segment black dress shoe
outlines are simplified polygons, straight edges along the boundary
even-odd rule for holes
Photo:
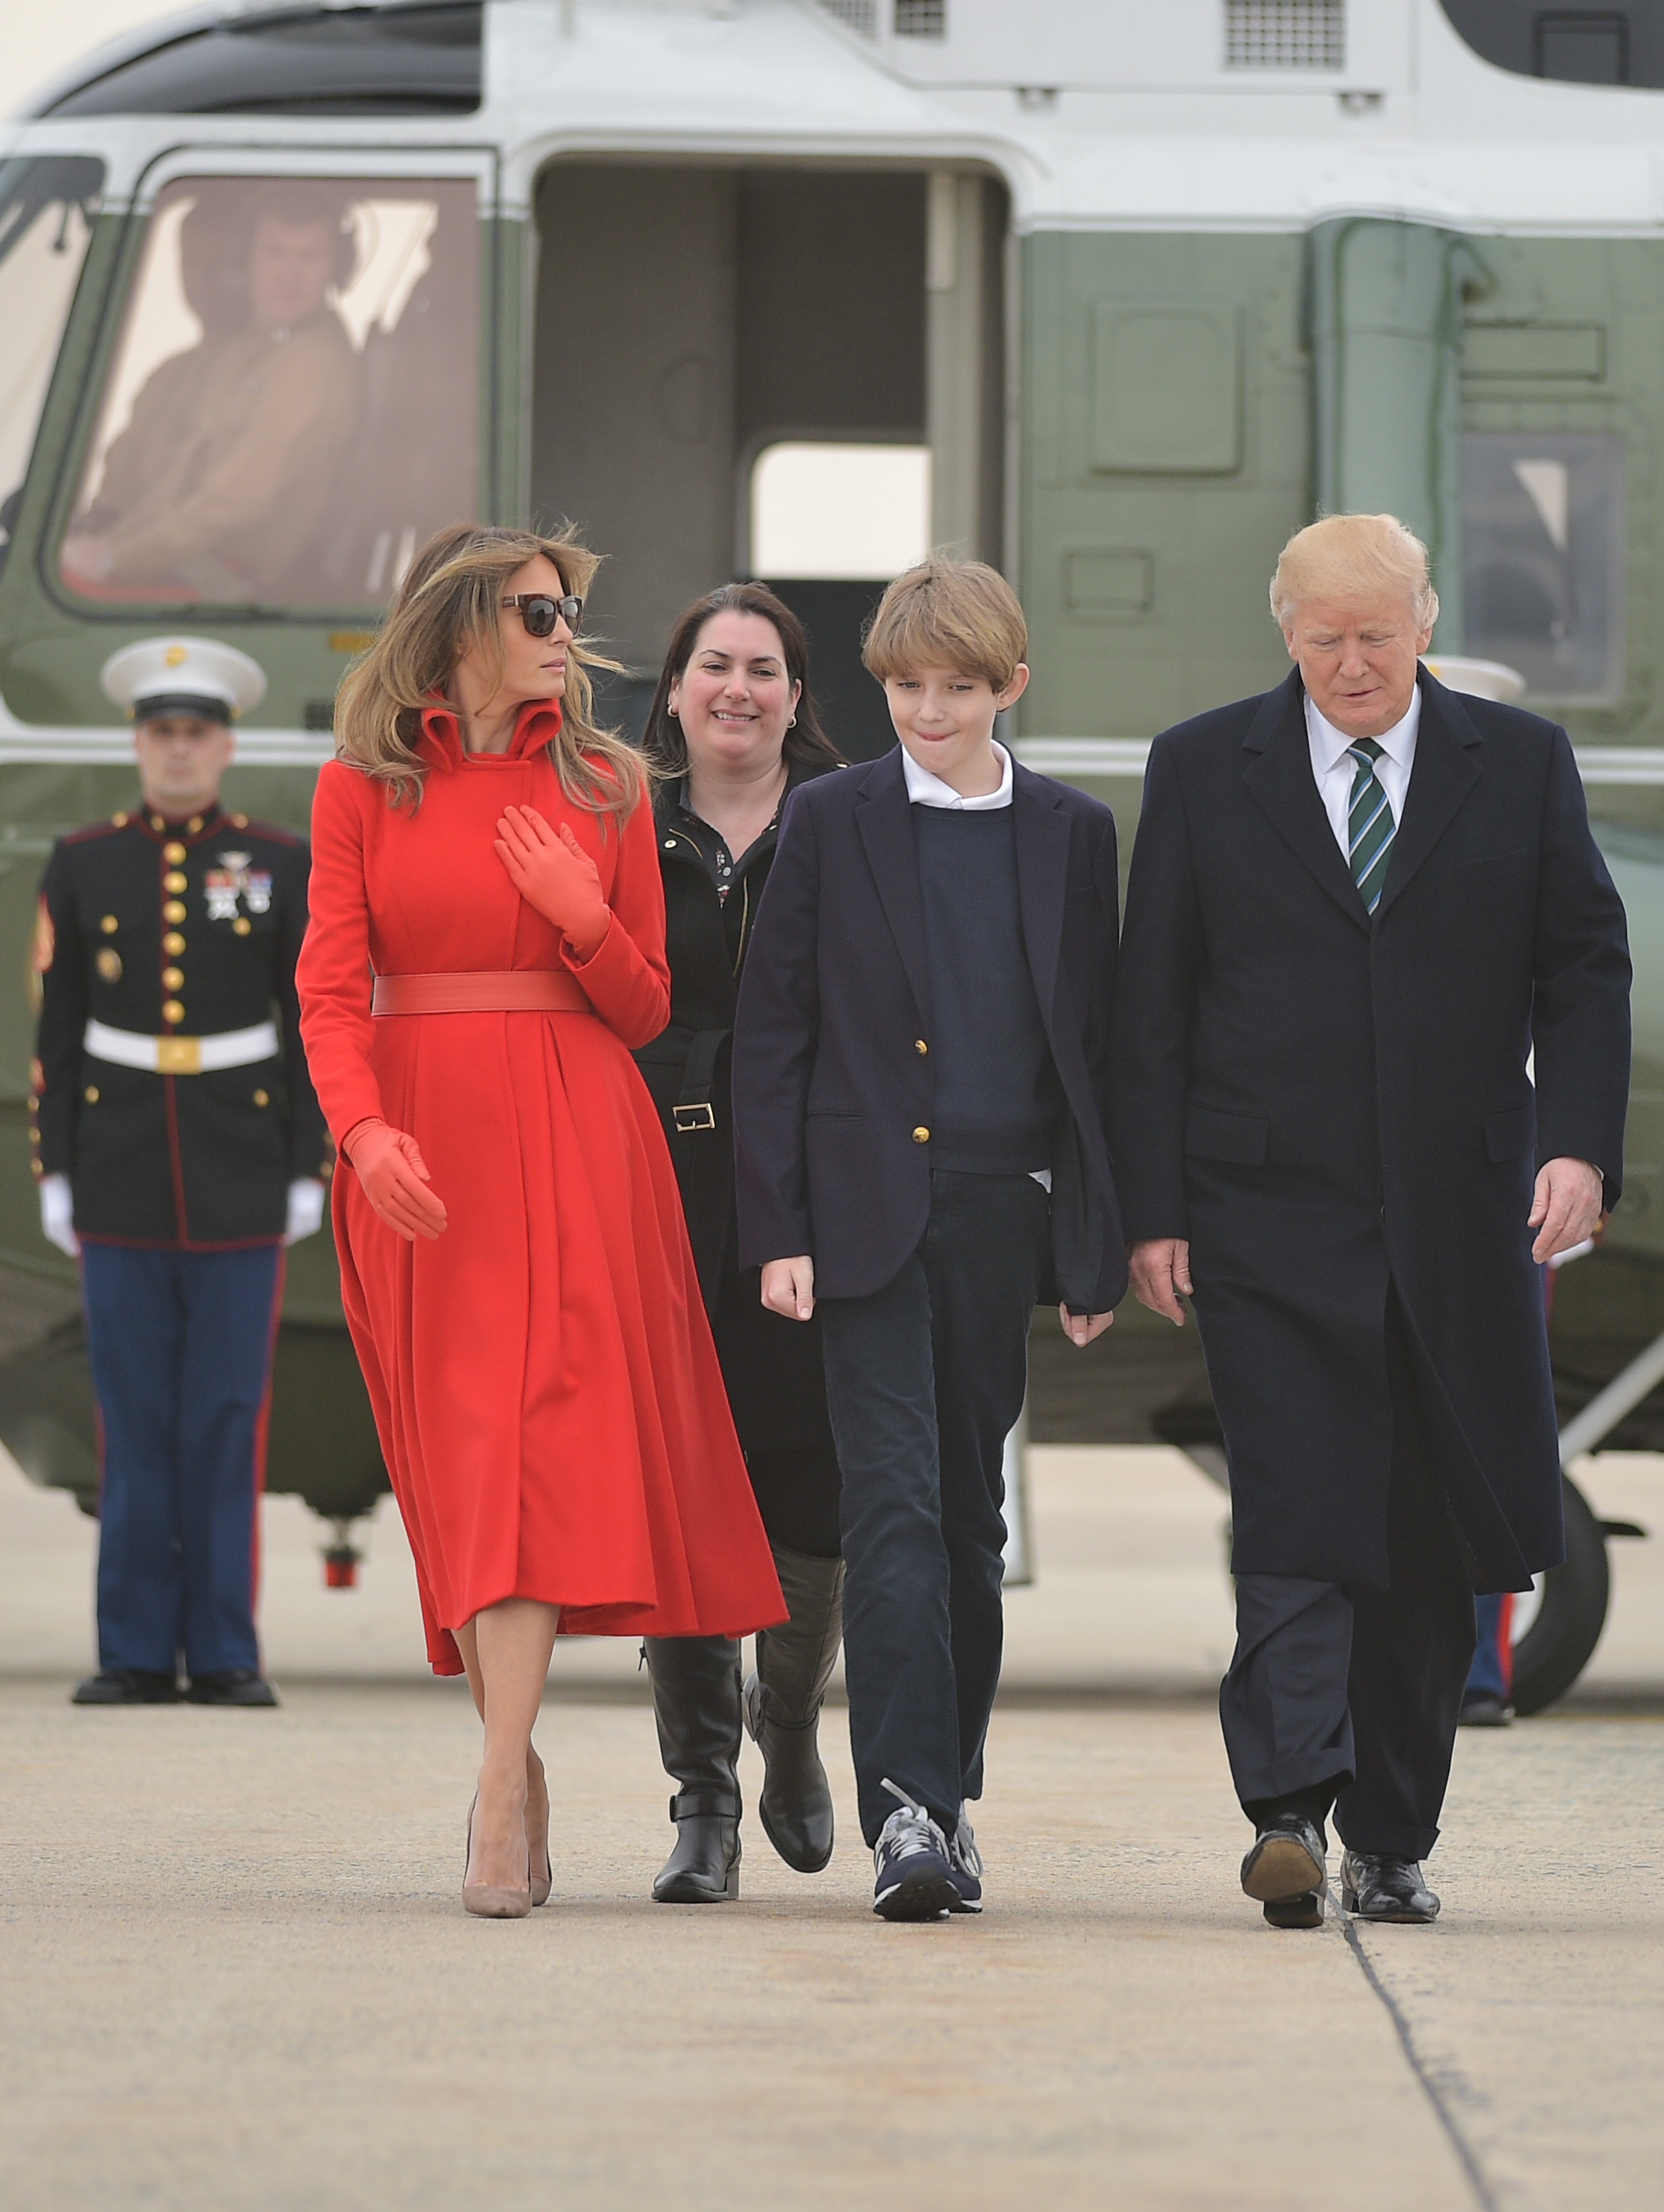
[[[179,1693],[176,1680],[172,1674],[131,1668],[106,1669],[79,1683],[71,1695],[71,1703],[79,1705],[119,1706],[146,1705],[178,1702]]]
[[[1415,1924],[1430,1924],[1440,1912],[1442,1900],[1426,1887],[1418,1862],[1400,1856],[1346,1850],[1342,1857],[1342,1905],[1353,1917],[1376,1922]]]
[[[1460,1724],[1463,1726],[1499,1728],[1509,1726],[1514,1716],[1512,1708],[1502,1699],[1487,1692],[1479,1692],[1464,1696],[1460,1716]]]
[[[1266,1901],[1263,1906],[1264,1917],[1270,1926],[1281,1929],[1309,1929],[1321,1927],[1324,1917],[1321,1892],[1312,1891],[1295,1898]]]
[[[1321,1923],[1321,1894],[1327,1882],[1327,1838],[1322,1828],[1299,1814],[1278,1814],[1260,1830],[1240,1870],[1244,1893],[1266,1905],[1266,1917],[1278,1926],[1310,1927]],[[1274,1905],[1298,1910],[1300,1917],[1273,1917],[1270,1909]]]
[[[272,1708],[280,1703],[270,1684],[252,1669],[234,1669],[192,1676],[185,1694],[186,1701],[204,1705]]]

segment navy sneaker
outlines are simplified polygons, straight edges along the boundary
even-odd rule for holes
[[[944,1832],[929,1813],[886,1778],[882,1787],[900,1801],[898,1809],[887,1819],[875,1850],[875,1912],[890,1921],[934,1921],[959,1908],[959,1894]]]
[[[971,1824],[963,1806],[954,1834],[946,1840],[950,1874],[957,1894],[949,1911],[956,1912],[979,1913],[983,1910],[981,1876],[984,1869]]]

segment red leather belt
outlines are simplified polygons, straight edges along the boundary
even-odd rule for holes
[[[372,1012],[378,1017],[508,1011],[592,1012],[592,1004],[576,979],[564,972],[541,970],[473,971],[377,975],[373,983]]]

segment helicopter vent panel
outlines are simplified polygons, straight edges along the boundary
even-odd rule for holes
[[[1225,0],[1225,67],[1234,70],[1337,70],[1345,67],[1345,0]]]
[[[837,21],[846,29],[867,40],[876,40],[878,34],[878,0],[817,0],[821,10]]]
[[[941,40],[946,37],[946,0],[894,0],[893,31],[896,37]]]

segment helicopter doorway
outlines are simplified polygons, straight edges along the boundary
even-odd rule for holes
[[[674,617],[689,600],[735,575],[763,575],[811,629],[815,685],[831,732],[851,757],[871,757],[893,741],[880,693],[859,665],[859,629],[891,574],[935,544],[999,561],[1002,542],[1005,194],[981,175],[572,160],[544,171],[535,202],[540,252],[532,373],[531,513],[541,525],[569,518],[606,559],[594,590],[597,635],[631,673],[609,702],[626,724],[639,727]],[[862,557],[859,503],[817,498],[831,447],[847,449],[847,484],[871,482],[869,556]],[[900,526],[885,484],[916,481],[922,461],[930,495],[919,524]],[[790,530],[757,526],[788,481],[803,488]],[[774,573],[770,544],[793,573]]]

